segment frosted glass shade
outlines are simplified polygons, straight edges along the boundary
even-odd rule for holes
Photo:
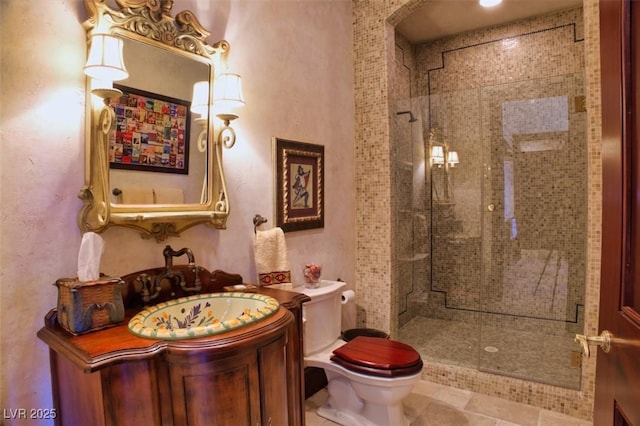
[[[123,56],[123,40],[119,38],[106,34],[96,34],[91,37],[91,44],[87,61],[83,72],[88,76],[97,80],[110,81],[116,81],[126,79],[129,75],[125,67]]]
[[[432,149],[431,155],[433,163],[434,164],[444,164],[444,154],[443,147],[441,146],[433,146]]]
[[[213,106],[216,114],[230,114],[233,109],[244,106],[245,103],[243,98],[242,89],[241,78],[238,74],[228,73],[221,73],[215,77],[213,96]]]
[[[459,162],[458,153],[455,151],[450,151],[447,155],[447,161],[450,166],[453,167],[457,164],[459,164]]]
[[[192,101],[190,109],[192,113],[200,114],[202,118],[208,117],[209,107],[209,85],[208,81],[201,81],[194,84],[193,91]]]

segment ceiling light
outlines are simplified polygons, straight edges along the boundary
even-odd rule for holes
[[[489,7],[493,7],[501,3],[503,1],[501,0],[479,0],[479,2],[480,6],[488,8]]]

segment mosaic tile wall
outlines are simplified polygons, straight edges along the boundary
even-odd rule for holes
[[[358,326],[378,328],[391,332],[392,336],[397,333],[397,319],[402,303],[396,292],[403,274],[396,259],[402,252],[401,241],[395,241],[396,230],[394,213],[401,202],[394,191],[399,176],[392,172],[392,160],[403,151],[395,148],[391,140],[396,127],[398,101],[408,97],[400,75],[396,76],[396,46],[393,34],[393,26],[425,1],[420,0],[402,1],[385,1],[373,0],[354,2],[354,34],[356,101],[356,178],[358,211],[356,289],[359,293],[358,312]],[[585,77],[589,150],[587,161],[589,184],[587,231],[587,289],[585,303],[585,333],[597,330],[597,310],[599,287],[600,211],[600,152],[598,8],[596,0],[584,0],[584,29]],[[581,390],[577,391],[493,375],[459,367],[427,362],[424,373],[426,379],[523,402],[588,419],[591,415],[595,372],[595,360],[588,360],[583,366]]]
[[[399,328],[416,315],[416,306],[411,302],[418,289],[426,283],[429,276],[430,264],[429,225],[431,221],[428,193],[430,175],[427,167],[423,129],[428,105],[421,101],[426,97],[415,97],[411,82],[415,80],[415,72],[416,68],[414,50],[408,41],[400,34],[396,32],[393,88],[389,91],[396,99],[392,104],[396,114],[391,121],[391,129],[394,141],[392,145],[393,171],[393,186],[396,197],[396,212],[393,216],[394,228],[395,254],[398,274],[394,291],[397,295],[396,304]]]
[[[434,224],[432,243],[433,269],[432,280],[423,291],[445,292],[447,308],[539,318],[546,321],[523,321],[533,332],[547,326],[546,333],[582,332],[582,327],[574,327],[584,304],[586,204],[586,112],[575,99],[584,99],[584,45],[582,12],[582,8],[416,46],[418,94],[430,89],[429,115],[424,125],[440,129],[441,136],[460,157],[461,163],[454,168],[434,167]],[[430,303],[429,316],[451,315]],[[490,316],[487,320],[500,324],[501,316]],[[448,194],[444,192],[444,178],[449,180]],[[488,214],[483,206],[495,207]]]

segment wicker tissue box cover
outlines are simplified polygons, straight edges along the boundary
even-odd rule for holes
[[[102,277],[97,280],[82,282],[75,278],[62,278],[57,280],[55,285],[58,289],[57,316],[59,324],[68,331],[74,334],[79,334],[116,325],[124,320],[124,306],[121,291],[124,282],[118,277]]]

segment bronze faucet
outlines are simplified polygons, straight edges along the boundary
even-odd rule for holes
[[[159,285],[161,280],[166,278],[170,280],[171,284],[174,285],[175,279],[180,278],[179,284],[181,289],[186,292],[196,292],[201,290],[202,288],[199,276],[200,267],[196,266],[194,256],[192,250],[185,247],[175,252],[168,244],[163,251],[163,253],[165,260],[165,270],[164,274],[158,276],[156,280],[157,285]],[[186,254],[188,258],[188,266],[193,272],[195,277],[193,286],[187,286],[183,272],[173,270],[173,257],[179,257]]]

